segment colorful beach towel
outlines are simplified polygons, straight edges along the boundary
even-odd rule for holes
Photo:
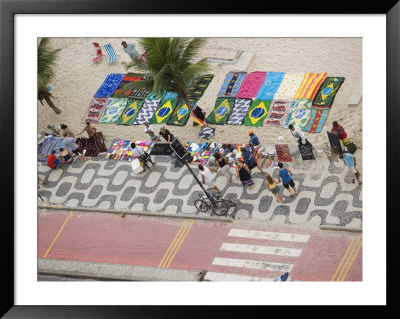
[[[267,101],[268,100],[273,100],[275,94],[279,88],[281,84],[285,74],[284,72],[268,72],[262,84],[256,97],[259,100]]]
[[[160,100],[150,100],[146,99],[142,105],[142,106],[137,115],[136,119],[133,124],[136,125],[140,125],[150,121],[154,114],[160,104]]]
[[[111,96],[118,87],[124,76],[123,74],[113,73],[109,74],[108,74],[106,78],[100,87],[97,91],[94,96],[96,98],[106,98]]]
[[[157,93],[151,92],[151,93],[147,95],[146,99],[152,101],[159,101],[163,99],[166,93],[166,92],[161,93]]]
[[[91,101],[89,106],[87,112],[82,119],[83,122],[97,123],[99,121],[103,114],[107,106],[109,98],[93,98]]]
[[[231,125],[242,125],[250,107],[252,100],[250,99],[235,98],[234,107],[228,119],[226,124]]]
[[[190,88],[188,97],[192,100],[199,100],[203,95],[205,91],[211,82],[213,80],[214,76],[213,74],[206,74],[198,77]]]
[[[307,99],[303,98],[305,99],[301,99],[293,101],[290,109],[287,116],[284,127],[287,128],[290,124],[299,126],[303,131],[310,117],[311,105],[311,100]]]
[[[99,123],[105,123],[109,124],[111,123],[115,123],[121,115],[125,108],[127,104],[128,99],[126,98],[109,98],[108,104],[105,110],[103,115],[99,121]]]
[[[271,104],[270,110],[265,121],[264,120],[263,126],[269,126],[282,127],[284,126],[287,115],[292,103],[292,99],[274,99]]]
[[[38,152],[38,161],[41,162],[46,162],[47,160],[48,155],[50,155],[51,151],[54,150],[56,151],[56,156],[60,156],[59,149],[64,147],[65,143],[65,139],[61,137],[49,137],[44,140],[44,141]]]
[[[218,94],[218,97],[236,97],[241,85],[243,82],[246,76],[246,72],[229,72],[226,76],[222,86]]]
[[[327,77],[327,73],[306,73],[300,86],[294,98],[296,100],[304,98],[306,98],[312,101],[317,93],[318,90]]]
[[[185,102],[180,102],[175,108],[175,109],[169,119],[167,124],[169,125],[182,126],[186,125],[187,122],[190,116],[190,109]],[[195,105],[196,101],[191,101],[191,105]]]
[[[275,95],[275,99],[281,98],[288,99],[294,99],[295,96],[304,78],[305,74],[306,73],[286,73],[278,90]]]
[[[102,132],[95,132],[94,134],[94,138],[78,138],[77,137],[76,142],[78,145],[78,149],[82,150],[85,156],[90,157],[97,157],[99,153],[106,152],[107,152],[107,150]]]
[[[121,115],[116,122],[116,124],[125,125],[132,125],[134,122],[144,102],[144,100],[128,99],[126,108],[124,110]]]
[[[275,144],[276,153],[278,157],[278,161],[281,162],[291,162],[292,160],[291,154],[290,151],[288,144],[277,144],[276,146]]]
[[[163,99],[167,100],[171,100],[176,99],[178,98],[178,94],[174,92],[167,92],[163,98]]]
[[[338,91],[345,79],[344,77],[327,77],[319,89],[313,101],[313,106],[331,107]]]
[[[190,164],[192,165],[197,164],[195,165],[201,164],[204,166],[206,165],[215,148],[211,148],[209,142],[197,143],[188,142],[184,145],[193,158],[192,162]]]
[[[263,84],[267,73],[265,72],[261,72],[258,71],[254,72],[248,73],[241,86],[236,96],[238,98],[247,98],[251,99],[256,97],[262,84]]]
[[[226,124],[228,118],[233,108],[234,102],[234,98],[217,98],[214,109],[207,118],[206,122],[210,124],[217,124],[219,125]]]
[[[257,127],[262,125],[264,121],[267,116],[272,101],[268,100],[266,101],[257,99],[252,102],[248,113],[244,120],[243,124],[246,126],[252,126]]]
[[[330,108],[328,107],[324,108],[318,107],[314,107],[314,106],[311,108],[309,120],[305,127],[304,131],[314,133],[320,133],[327,119],[329,112]]]
[[[173,99],[171,100],[165,100],[164,98],[160,104],[159,108],[158,108],[150,121],[150,124],[158,124],[167,123],[177,104],[177,101]]]
[[[132,90],[123,91],[122,89],[124,86],[133,82],[136,82],[141,80],[143,76],[142,74],[137,74],[129,73],[125,75],[124,76],[121,81],[117,88],[114,92],[111,97],[127,98],[132,92]]]
[[[147,141],[127,140],[114,140],[111,145],[106,155],[106,159],[124,160],[135,159],[138,157],[132,155],[131,151],[132,151],[131,147],[131,143],[136,143],[137,146],[139,146],[143,147],[144,151],[147,151],[150,145],[151,145],[151,141]]]

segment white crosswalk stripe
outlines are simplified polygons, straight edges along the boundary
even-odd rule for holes
[[[249,245],[239,244],[227,243],[223,243],[220,250],[225,251],[243,252],[247,253],[266,254],[284,256],[298,257],[301,253],[301,249],[297,249],[281,247],[262,246],[258,245]]]
[[[207,272],[204,278],[205,281],[273,281],[273,278],[256,277],[241,275],[223,273],[213,272]]]
[[[238,259],[228,258],[221,258],[215,257],[212,263],[214,265],[225,266],[236,267],[256,269],[267,270],[286,272],[292,271],[291,270],[294,265],[288,264],[270,262],[266,262],[251,260]]]
[[[275,240],[279,241],[302,242],[307,242],[310,236],[308,235],[297,234],[283,233],[270,232],[258,231],[247,230],[235,229],[231,229],[228,235],[228,236],[239,237],[259,239]]]

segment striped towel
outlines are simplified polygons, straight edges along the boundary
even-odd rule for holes
[[[112,44],[108,44],[104,45],[104,47],[106,51],[109,56],[109,63],[114,63],[116,60],[116,54],[112,46],[110,45]]]

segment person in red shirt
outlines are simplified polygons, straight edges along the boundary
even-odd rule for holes
[[[345,146],[349,144],[350,144],[350,142],[347,136],[347,134],[344,129],[341,125],[339,125],[337,121],[333,121],[332,133],[336,133],[341,141],[342,141],[343,145]]]
[[[52,150],[51,155],[50,153],[47,159],[47,163],[48,167],[55,169],[57,168],[60,163],[60,161],[55,154],[57,152],[54,150]]]

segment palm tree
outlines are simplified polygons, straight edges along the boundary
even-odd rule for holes
[[[135,82],[125,85],[122,89],[125,91],[138,88],[143,88],[154,93],[173,92],[178,94],[178,102],[184,101],[190,109],[191,106],[189,96],[190,88],[193,82],[199,74],[203,73],[210,69],[207,59],[203,59],[195,63],[192,61],[198,51],[205,43],[207,39],[197,38],[190,39],[188,38],[141,38],[138,43],[143,49],[147,51],[146,63],[141,63],[134,60],[126,66],[126,70],[132,68],[139,72],[147,74],[146,80]]]
[[[42,38],[39,43],[38,50],[38,99],[43,106],[43,100],[45,100],[50,107],[58,114],[60,114],[61,110],[55,106],[51,99],[51,94],[48,89],[47,84],[53,79],[54,75],[54,68],[59,53],[61,49],[51,50],[49,47],[49,38]]]

